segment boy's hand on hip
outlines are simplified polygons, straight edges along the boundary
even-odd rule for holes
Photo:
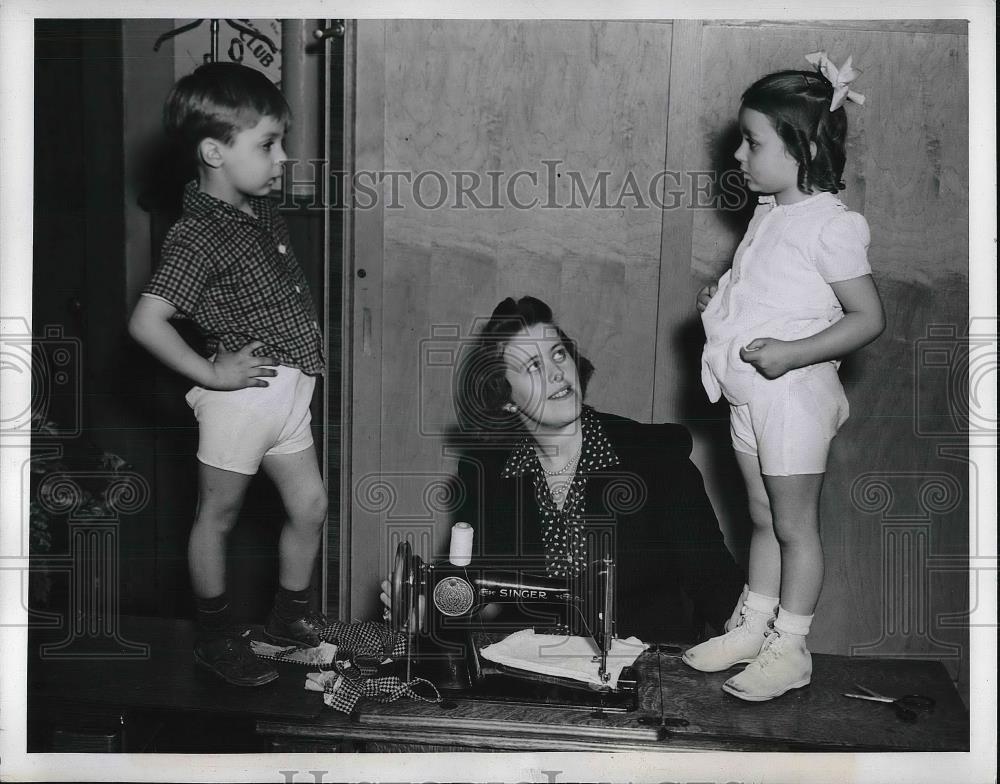
[[[778,378],[796,367],[793,360],[792,351],[788,342],[767,337],[763,338],[755,338],[739,351],[740,358],[751,365],[766,378],[771,379]]]
[[[711,299],[718,291],[718,284],[708,284],[699,290],[696,303],[698,311],[703,312],[707,307]]]
[[[277,364],[271,357],[254,357],[253,352],[263,346],[263,342],[255,341],[245,345],[238,352],[229,352],[220,346],[213,364],[213,379],[208,388],[221,391],[231,391],[251,387],[267,387],[268,383],[264,378],[277,376],[277,371],[273,366]]]

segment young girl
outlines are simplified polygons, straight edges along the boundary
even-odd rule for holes
[[[735,153],[749,189],[762,195],[730,269],[715,286],[704,287],[697,297],[707,338],[702,365],[702,381],[713,403],[724,394],[731,406],[731,431],[736,457],[747,486],[752,522],[748,588],[728,632],[687,650],[684,661],[700,671],[720,671],[742,662],[749,665],[723,685],[724,690],[744,700],[764,701],[810,683],[812,664],[805,642],[822,585],[823,565],[818,515],[820,494],[831,440],[848,416],[848,404],[837,374],[839,359],[873,341],[884,329],[884,314],[865,253],[870,239],[867,221],[834,196],[842,187],[847,122],[843,99],[864,100],[848,90],[847,83],[856,75],[848,63],[838,72],[822,52],[808,57],[820,71],[781,71],[758,80],[743,95],[738,119],[743,141]]]

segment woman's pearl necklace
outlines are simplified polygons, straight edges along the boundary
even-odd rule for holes
[[[550,483],[549,486],[550,492],[557,505],[561,505],[567,493],[572,479],[566,479],[554,483]]]
[[[578,462],[582,453],[582,442],[575,455],[561,468],[557,470],[549,470],[539,463],[546,478],[553,500],[560,509],[562,505],[573,480]],[[560,477],[555,481],[551,480],[556,477]]]
[[[574,456],[560,469],[554,471],[546,469],[540,462],[543,471],[546,476],[558,476],[573,472],[582,452],[582,441],[581,445]]]

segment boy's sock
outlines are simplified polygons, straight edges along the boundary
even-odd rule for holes
[[[231,632],[233,625],[232,612],[227,593],[224,593],[216,597],[208,598],[195,597],[196,609],[196,622],[202,637],[213,638],[224,637]]]
[[[291,622],[305,617],[309,614],[312,591],[310,587],[297,591],[287,589],[279,585],[275,598],[274,610],[277,616],[284,622]]]
[[[327,625],[327,620],[321,613],[312,611],[310,606],[312,593],[311,587],[298,591],[285,589],[279,585],[273,610],[268,616],[264,629],[265,634],[272,642],[282,645],[295,645],[301,647],[314,647],[319,645],[321,641],[320,634]]]

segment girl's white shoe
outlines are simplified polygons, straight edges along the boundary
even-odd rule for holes
[[[685,663],[695,669],[704,672],[715,672],[724,670],[737,664],[752,662],[761,651],[766,635],[775,616],[774,612],[764,612],[752,609],[746,604],[742,604],[738,624],[726,633],[689,648],[682,657]]]
[[[749,591],[749,584],[744,584],[739,600],[735,605],[731,615],[724,624],[724,632],[728,632],[736,628],[741,621],[742,615],[742,609],[748,597]]]
[[[746,701],[765,701],[778,697],[792,689],[804,687],[810,683],[812,670],[811,655],[805,646],[805,636],[771,629],[758,655],[743,671],[726,681],[722,687],[724,691]]]

